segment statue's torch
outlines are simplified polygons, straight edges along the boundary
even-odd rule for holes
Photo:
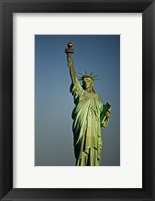
[[[74,53],[74,49],[72,48],[74,44],[73,42],[69,42],[68,44],[68,48],[65,49],[65,53],[68,55],[69,54],[73,54]]]

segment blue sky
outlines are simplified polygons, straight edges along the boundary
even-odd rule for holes
[[[94,89],[100,96],[104,103],[109,102],[112,106],[112,113],[108,128],[102,129],[103,145],[101,165],[106,166],[113,166],[120,165],[120,36],[118,35],[36,35],[35,38],[35,165],[42,166],[75,166],[75,160],[73,146],[73,138],[71,113],[74,107],[73,98],[69,90],[71,82],[65,52],[64,52],[68,42],[74,41],[74,52],[73,57],[75,69],[78,75],[86,70],[88,73],[92,72],[100,78],[96,80]]]

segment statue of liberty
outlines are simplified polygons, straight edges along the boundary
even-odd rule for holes
[[[81,86],[76,74],[74,67],[72,56],[74,52],[73,47],[72,49],[73,44],[72,42],[68,43],[68,48],[64,51],[67,55],[67,60],[71,78],[72,83],[70,90],[72,94],[74,99],[75,107],[73,110],[72,115],[73,123],[72,127],[74,139],[74,150],[76,161],[76,166],[99,166],[101,161],[102,141],[101,131],[101,127],[105,128],[108,124],[110,116],[111,110],[111,106],[107,103],[104,105],[101,99],[94,89],[94,82],[96,78],[92,73],[88,74],[86,73],[81,75],[80,79],[82,82],[82,86]]]

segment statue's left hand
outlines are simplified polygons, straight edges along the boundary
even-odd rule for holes
[[[106,113],[106,117],[109,118],[111,114],[112,113],[108,110]]]

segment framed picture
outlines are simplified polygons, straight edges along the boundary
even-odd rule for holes
[[[0,106],[1,112],[1,175],[1,189],[0,194],[2,200],[33,200],[75,199],[80,200],[87,199],[119,200],[154,200],[154,132],[153,122],[154,118],[154,86],[154,18],[155,6],[154,1],[141,0],[137,1],[102,1],[98,2],[92,1],[76,2],[58,1],[59,2],[36,0],[31,2],[24,0],[16,1],[1,1],[0,6],[2,11],[0,20],[1,32],[0,44],[1,52],[1,77],[0,92],[1,102]],[[81,73],[83,85],[86,77],[92,80],[95,85],[93,89],[95,94],[99,92],[100,96],[104,103],[109,102],[112,106],[111,115],[108,127],[103,132],[103,144],[100,167],[74,167],[84,163],[75,159],[77,151],[73,140],[71,128],[72,124],[71,115],[74,104],[69,91],[70,85],[73,81],[72,72],[70,80],[67,62],[70,68],[68,57],[72,52],[74,63],[77,74]],[[95,81],[96,73],[101,80]]]

